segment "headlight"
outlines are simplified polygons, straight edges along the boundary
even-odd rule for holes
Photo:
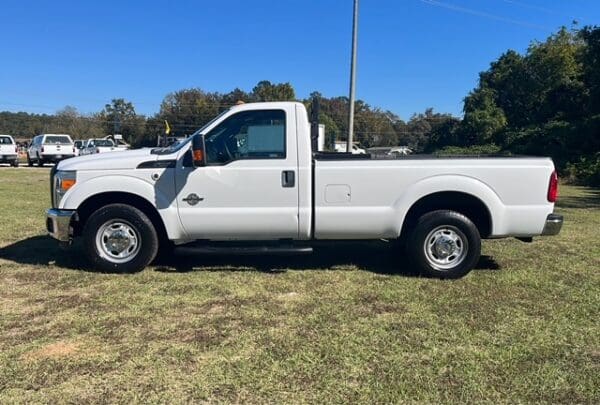
[[[54,180],[54,203],[56,207],[59,207],[62,198],[68,190],[76,184],[76,171],[60,171],[60,170],[56,172]]]

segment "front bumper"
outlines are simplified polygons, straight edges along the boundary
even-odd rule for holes
[[[70,210],[48,209],[46,212],[46,226],[49,235],[62,242],[70,242],[73,235],[73,231],[71,225],[72,219],[76,212]]]
[[[560,231],[562,227],[563,223],[563,216],[555,214],[549,214],[547,217],[544,228],[543,227],[542,235],[545,236],[557,235]]]

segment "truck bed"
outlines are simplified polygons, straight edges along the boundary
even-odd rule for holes
[[[353,155],[346,153],[320,153],[314,155],[314,234],[317,239],[367,239],[379,235],[386,238],[395,238],[399,236],[404,219],[412,203],[437,192],[462,193],[477,197],[495,216],[491,231],[486,237],[525,236],[539,235],[548,214],[552,213],[554,205],[547,200],[548,181],[554,168],[551,159],[520,156],[491,157],[487,156],[468,156],[411,155],[404,157],[383,158],[367,155]]]

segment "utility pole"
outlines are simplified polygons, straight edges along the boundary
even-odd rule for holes
[[[356,70],[357,47],[358,31],[358,14],[359,0],[354,0],[353,22],[352,37],[351,69],[350,80],[349,103],[348,128],[348,135],[346,152],[352,152],[354,125],[354,116],[355,94]]]

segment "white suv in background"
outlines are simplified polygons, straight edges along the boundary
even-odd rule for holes
[[[118,151],[126,150],[118,148],[115,144],[111,139],[101,138],[94,139],[89,139],[85,142],[80,151],[80,155],[87,155]]]
[[[31,166],[35,163],[41,167],[45,163],[57,163],[61,160],[75,156],[75,148],[74,143],[70,136],[65,134],[43,134],[35,136],[27,152],[27,157],[28,165]]]
[[[11,135],[0,135],[0,163],[8,163],[14,167],[18,167],[18,147],[15,142]]]

